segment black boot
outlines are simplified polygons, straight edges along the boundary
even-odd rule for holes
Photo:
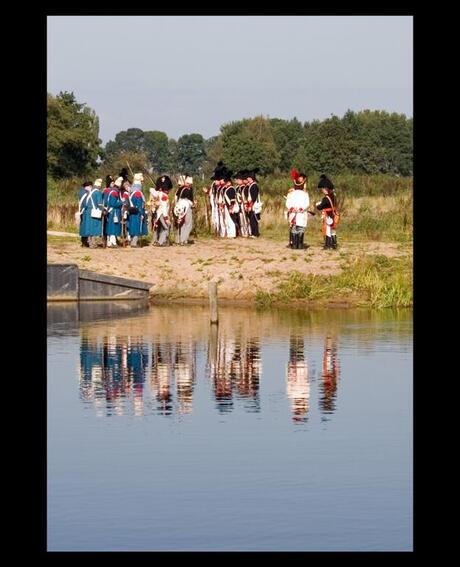
[[[304,233],[301,233],[299,236],[299,243],[298,248],[300,249],[304,249]]]
[[[289,248],[293,248],[294,247],[293,242],[293,235],[291,231],[289,233],[289,243],[287,247]]]
[[[299,249],[299,234],[296,233],[294,236],[294,244],[293,248],[295,249]]]
[[[336,249],[337,247],[337,236],[335,235],[333,235],[331,236],[332,248]]]
[[[327,249],[329,248],[328,243],[329,245],[329,237],[325,236],[323,249]]]

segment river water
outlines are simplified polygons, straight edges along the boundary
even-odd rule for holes
[[[48,305],[48,493],[47,528],[48,550],[80,551],[209,550],[399,551],[412,550],[412,424],[412,311],[331,310],[322,312],[220,308],[218,329],[209,325],[207,309],[200,306],[149,307],[141,303]]]

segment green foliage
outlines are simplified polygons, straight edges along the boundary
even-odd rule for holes
[[[273,172],[278,165],[280,158],[280,154],[277,149],[272,130],[269,121],[263,117],[261,116],[252,119],[247,119],[222,126],[221,131],[222,138],[223,158],[225,163],[229,168],[234,170],[242,168],[253,169],[251,168],[259,167],[261,174]]]
[[[176,159],[178,172],[183,173],[187,173],[192,175],[200,173],[206,156],[205,149],[205,140],[201,134],[194,133],[192,134],[187,134],[180,137],[177,142],[177,155]]]
[[[105,165],[109,164],[117,160],[120,154],[130,153],[131,154],[142,154],[146,156],[147,162],[146,168],[159,174],[170,170],[172,164],[169,143],[166,133],[159,131],[144,131],[138,128],[129,128],[128,130],[117,133],[114,141],[109,141],[106,145],[105,150],[106,156]]]
[[[261,116],[251,119],[245,119],[226,124],[221,127],[222,150],[221,155],[229,168],[259,167],[264,174],[282,171],[287,172],[290,168],[295,167],[310,175],[317,172],[335,175],[340,173],[371,174],[385,174],[407,176],[412,175],[413,161],[413,121],[401,114],[365,110],[357,113],[349,111],[341,118],[334,116],[325,120],[308,122],[303,125],[297,120],[268,119]]]
[[[147,155],[145,152],[123,151],[122,152],[108,155],[98,170],[98,175],[105,180],[106,175],[111,175],[115,178],[121,170],[123,168],[128,168],[129,172],[128,163],[133,172],[141,172],[146,173],[149,169],[149,160]]]
[[[99,134],[99,121],[94,111],[85,104],[78,103],[73,93],[61,92],[55,97],[48,93],[47,100],[47,153],[48,173],[57,179],[76,175],[81,176],[89,175],[96,167],[98,158],[103,156]]]
[[[336,115],[321,122],[315,121],[305,124],[305,134],[299,144],[295,159],[295,163],[308,174],[315,170],[325,172],[332,175],[345,172],[351,172],[365,174],[387,174],[408,176],[412,175],[413,161],[413,121],[400,114],[366,110],[358,113],[348,111],[341,120]]]

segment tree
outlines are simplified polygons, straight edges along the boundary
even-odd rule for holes
[[[147,155],[150,164],[150,168],[156,173],[160,175],[170,170],[171,163],[168,140],[166,133],[159,131],[146,131],[144,134],[144,150]]]
[[[133,173],[140,172],[145,173],[149,171],[149,162],[147,154],[144,152],[139,152],[123,151],[112,155],[112,154],[104,160],[98,171],[99,175],[105,180],[105,176],[111,175],[115,180],[122,168],[131,169]],[[132,177],[131,171],[129,176]]]
[[[289,121],[276,118],[270,119],[270,124],[276,146],[280,156],[278,167],[281,171],[287,171],[295,166],[295,157],[299,146],[303,140],[304,136],[304,129],[301,122],[295,118]]]
[[[119,153],[128,151],[129,152],[142,152],[145,150],[144,137],[144,133],[142,129],[136,128],[129,128],[128,130],[117,133],[114,141],[107,142],[105,149],[105,153],[108,158],[112,157]]]
[[[203,136],[200,134],[194,133],[192,134],[187,134],[180,137],[177,142],[177,164],[178,168],[181,173],[188,173],[192,175],[200,172],[206,156],[205,149],[205,142]]]
[[[99,135],[99,121],[95,112],[85,104],[77,102],[73,92],[61,92],[55,97],[48,93],[47,100],[47,149],[48,171],[52,177],[59,178],[88,175],[93,172],[97,165],[98,158],[103,157],[103,152]]]
[[[231,169],[252,168],[259,167],[262,174],[271,173],[277,168],[280,160],[280,154],[277,149],[269,121],[262,116],[251,119],[245,119],[241,121],[229,123],[221,127],[223,154],[223,159],[226,165]]]

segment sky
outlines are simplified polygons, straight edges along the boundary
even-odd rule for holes
[[[47,92],[73,91],[77,99],[94,109],[100,120],[100,136],[104,144],[118,132],[132,127],[163,131],[175,139],[184,134],[199,132],[206,138],[218,135],[221,124],[259,115],[287,119],[298,118],[301,122],[327,118],[333,114],[341,116],[349,109],[356,111],[367,109],[402,113],[413,116],[413,18],[409,16],[49,16],[47,24]]]

